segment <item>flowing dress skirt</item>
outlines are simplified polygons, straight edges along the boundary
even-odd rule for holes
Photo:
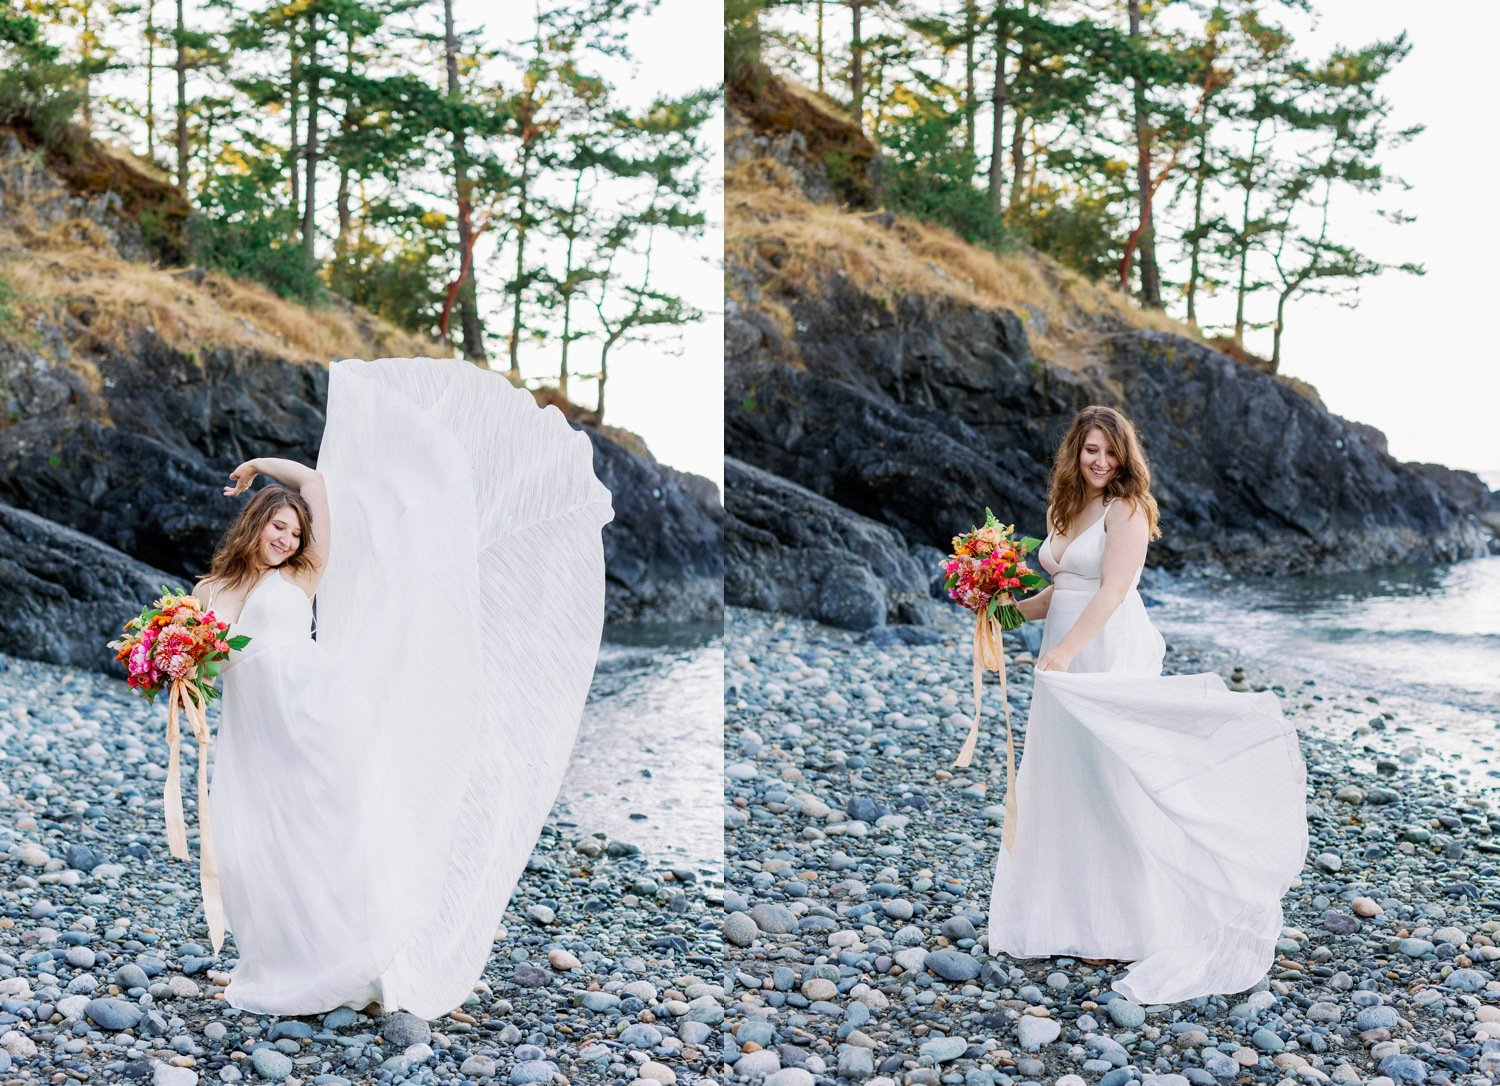
[[[1294,729],[1284,718],[1273,693],[1231,693],[1215,674],[1161,676],[1164,644],[1133,588],[1102,631],[1078,654],[1068,672],[1037,673],[1017,787],[1018,824],[1013,853],[1001,848],[989,912],[989,952],[1021,958],[1052,956],[1111,958],[1134,963],[1113,988],[1145,1004],[1246,990],[1267,974],[1282,925],[1281,898],[1302,868],[1306,852],[1305,771]],[[1060,576],[1047,615],[1042,652],[1059,643],[1080,615],[1098,583]]]
[[[562,782],[597,656],[605,606],[601,527],[611,519],[610,495],[594,475],[591,440],[500,376],[449,358],[335,362],[319,464],[329,489],[332,551],[317,597],[317,640],[309,640],[305,596],[276,575],[245,604],[257,640],[227,672],[212,799],[228,923],[241,957],[225,996],[236,1006],[263,1013],[302,1014],[371,1001],[434,1018],[461,1004],[486,965],[499,921]]]

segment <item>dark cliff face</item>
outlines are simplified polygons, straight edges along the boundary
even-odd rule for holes
[[[0,388],[15,406],[13,422],[0,428],[0,499],[94,538],[138,560],[185,578],[203,572],[231,508],[220,495],[232,467],[253,456],[277,456],[313,463],[321,436],[327,369],[223,349],[191,360],[144,332],[101,364],[97,391],[75,370],[50,364],[11,343],[0,342]]]
[[[887,305],[837,276],[780,294],[796,325],[791,343],[754,307],[729,307],[726,370],[726,450],[731,454],[900,531],[909,542],[941,547],[981,517],[984,506],[1040,536],[1052,454],[1072,414],[1090,402],[1114,405],[1133,417],[1146,446],[1163,515],[1164,538],[1152,548],[1150,563],[1169,568],[1192,565],[1255,573],[1348,569],[1393,562],[1447,560],[1483,554],[1490,538],[1467,473],[1436,474],[1398,463],[1368,438],[1372,431],[1335,417],[1291,386],[1184,337],[1120,327],[1102,336],[1098,361],[1075,371],[1036,358],[1018,316],[941,298],[906,295]]]
[[[100,364],[98,389],[75,370],[47,364],[23,349],[0,340],[0,387],[12,411],[7,425],[0,425],[0,502],[92,539],[140,566],[133,585],[159,568],[183,585],[202,574],[234,508],[221,494],[230,470],[244,459],[268,455],[315,463],[323,427],[327,368],[221,349],[191,360],[143,333],[128,351],[116,351]],[[591,431],[599,477],[611,491],[617,515],[604,532],[609,622],[714,621],[722,612],[722,513],[712,486],[635,454]],[[13,603],[31,608],[62,581],[40,589],[36,574],[27,581],[0,578],[0,610]],[[129,611],[145,600],[108,594],[110,605]],[[25,653],[25,642],[5,641],[0,652]]]

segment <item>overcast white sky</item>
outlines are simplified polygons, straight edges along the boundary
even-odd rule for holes
[[[1413,186],[1398,202],[1417,221],[1396,227],[1375,216],[1372,204],[1346,203],[1337,221],[1342,236],[1380,260],[1420,262],[1428,268],[1425,278],[1391,273],[1366,282],[1353,310],[1319,297],[1300,301],[1288,319],[1282,371],[1313,383],[1332,411],[1383,429],[1395,456],[1474,470],[1500,470],[1500,353],[1483,321],[1500,289],[1500,205],[1494,193],[1500,155],[1495,136],[1492,72],[1484,59],[1487,44],[1500,39],[1500,4],[1490,0],[1451,0],[1418,6],[1403,0],[1315,0],[1317,25],[1296,35],[1305,52],[1325,53],[1336,44],[1359,45],[1407,31],[1413,50],[1386,80],[1397,126],[1424,124],[1427,131],[1385,159],[1389,169]],[[1262,349],[1269,355],[1269,332]]]
[[[713,153],[704,198],[710,229],[698,239],[665,238],[657,248],[654,274],[660,287],[677,293],[706,314],[703,320],[686,331],[673,355],[659,346],[634,345],[618,348],[611,356],[606,421],[640,434],[660,462],[712,479],[722,488],[722,390],[723,386],[722,311],[722,119],[714,120],[704,129],[703,140]],[[634,57],[633,65],[608,72],[628,102],[639,106],[664,93],[677,95],[723,82],[722,5],[714,0],[662,0],[652,13],[633,22],[628,41]],[[485,25],[487,38],[495,44],[524,41],[532,31],[530,5],[498,5],[482,0],[456,0],[455,16],[462,26]],[[529,353],[536,362],[524,372],[545,373],[555,345],[547,344]],[[580,371],[589,369],[590,342],[578,346]],[[586,383],[578,391],[586,402],[592,390]],[[495,267],[488,274],[494,280],[502,273]]]

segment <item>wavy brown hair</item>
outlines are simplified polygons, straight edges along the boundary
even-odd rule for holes
[[[270,484],[259,489],[231,523],[221,538],[204,579],[214,581],[224,588],[233,589],[261,573],[258,551],[259,538],[265,526],[280,508],[290,508],[298,519],[301,533],[298,549],[278,567],[296,570],[312,569],[314,562],[307,549],[313,538],[311,512],[305,499],[298,493],[280,485]]]
[[[1133,425],[1119,410],[1103,405],[1091,405],[1081,410],[1073,419],[1056,453],[1050,487],[1050,529],[1065,535],[1089,501],[1090,489],[1079,466],[1083,444],[1089,432],[1096,429],[1101,432],[1118,462],[1116,471],[1104,488],[1104,497],[1124,499],[1147,514],[1152,540],[1160,536],[1158,506],[1150,491],[1150,470]]]

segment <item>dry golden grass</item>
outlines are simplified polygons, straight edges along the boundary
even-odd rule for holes
[[[28,346],[79,372],[97,387],[100,375],[88,358],[128,344],[141,332],[151,332],[172,347],[197,358],[209,349],[226,348],[297,361],[327,363],[339,357],[415,356],[448,353],[436,343],[407,333],[340,300],[315,309],[281,298],[259,284],[199,270],[168,269],[121,258],[106,230],[84,217],[49,218],[36,209],[55,205],[62,183],[32,161],[21,168],[24,187],[0,208],[6,229],[0,237],[0,277],[8,287],[7,306],[14,317],[0,334],[26,338]],[[121,170],[139,171],[140,165],[117,149],[97,146],[92,160],[117,162]],[[38,332],[49,326],[63,331],[66,349],[52,336]]]
[[[338,305],[312,309],[285,300],[259,285],[208,272],[195,284],[196,273],[166,270],[120,258],[105,244],[89,244],[91,233],[103,233],[90,222],[63,223],[48,232],[48,244],[20,252],[13,250],[0,254],[0,275],[13,285],[19,327],[33,327],[39,322],[79,332],[72,350],[99,351],[126,344],[140,331],[151,331],[165,343],[190,355],[217,348],[242,350],[295,361],[329,362],[340,357],[414,356],[446,353],[440,346],[367,316],[361,321]],[[76,244],[59,244],[65,237]]]
[[[1048,360],[1075,367],[1095,359],[1101,337],[1122,326],[1162,331],[1198,338],[1194,328],[1156,311],[1140,309],[1131,299],[1086,281],[1082,276],[1041,255],[1020,252],[1001,255],[975,247],[948,230],[886,212],[856,213],[806,200],[789,170],[771,159],[736,161],[726,175],[726,255],[769,277],[758,306],[790,336],[793,320],[782,301],[828,274],[842,275],[871,295],[891,303],[902,294],[938,296],[973,305],[1013,310],[1025,319],[1035,350]]]

